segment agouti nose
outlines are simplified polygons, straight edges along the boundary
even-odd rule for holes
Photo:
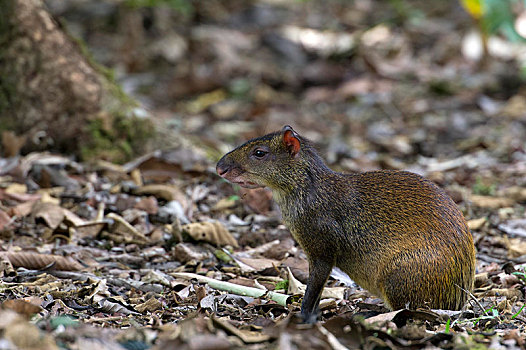
[[[228,168],[226,167],[222,167],[218,164],[216,167],[216,172],[217,170],[218,175],[222,176],[226,173],[228,172]]]
[[[222,157],[218,162],[216,166],[216,172],[221,176],[225,175],[230,169],[231,167],[228,161],[225,161],[225,157]]]

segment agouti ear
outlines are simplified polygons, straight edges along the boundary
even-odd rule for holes
[[[289,152],[293,157],[297,156],[300,150],[300,142],[296,133],[291,127],[287,125],[282,129],[283,135],[283,141],[284,145]]]

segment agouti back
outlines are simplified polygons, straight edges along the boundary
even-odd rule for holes
[[[281,130],[249,141],[222,157],[217,166],[218,174],[231,182],[250,188],[268,186],[272,191],[274,197],[282,212],[283,220],[295,239],[304,250],[309,260],[309,278],[302,306],[302,314],[307,322],[313,322],[316,318],[320,295],[333,266],[339,267],[362,287],[383,298],[387,306],[392,309],[425,307],[456,310],[463,306],[473,285],[475,266],[475,251],[472,237],[462,214],[445,192],[433,183],[419,175],[403,171],[374,171],[357,174],[346,174],[335,172],[328,168],[309,142],[298,134],[288,125]]]

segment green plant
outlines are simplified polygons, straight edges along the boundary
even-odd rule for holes
[[[289,280],[283,280],[281,281],[276,283],[275,285],[275,289],[278,290],[287,290],[288,288]]]
[[[477,23],[482,33],[483,37],[485,37],[499,33],[499,32],[506,36],[509,41],[526,41],[526,38],[523,37],[516,31],[515,26],[516,16],[513,10],[513,7],[521,5],[526,8],[526,1],[522,0],[460,0],[460,2],[466,10]]]
[[[492,307],[484,311],[484,315],[482,315],[478,317],[473,320],[473,326],[477,326],[478,323],[482,320],[488,320],[497,318],[499,315],[499,313],[497,309],[495,309],[495,306],[492,306]]]
[[[450,333],[451,319],[448,319],[446,323],[445,329],[445,333],[448,334]]]
[[[496,190],[496,186],[494,183],[488,184],[486,180],[485,182],[480,176],[478,176],[475,181],[475,183],[472,188],[472,190],[474,194],[483,195],[494,195]]]
[[[523,310],[526,305],[526,304],[523,304],[521,308],[511,317],[511,319],[515,319]]]

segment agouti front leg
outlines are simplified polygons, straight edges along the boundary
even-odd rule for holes
[[[305,323],[315,323],[317,318],[319,301],[325,284],[329,276],[333,266],[333,264],[320,259],[309,258],[309,277],[305,294],[302,302],[301,313]]]

